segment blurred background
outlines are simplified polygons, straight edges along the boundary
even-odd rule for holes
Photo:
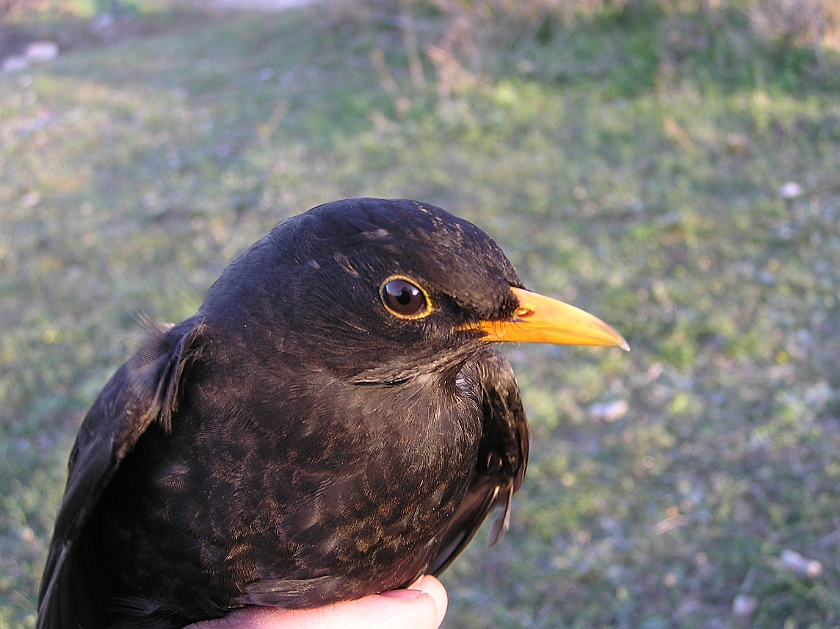
[[[840,2],[833,0],[339,0],[275,11],[279,2],[128,0],[0,0],[0,504],[0,629],[33,627],[37,586],[75,432],[88,405],[137,341],[140,313],[174,322],[192,314],[215,277],[238,254],[279,221],[320,203],[349,196],[409,197],[437,204],[480,225],[503,247],[530,288],[574,303],[604,318],[628,338],[632,352],[527,346],[507,351],[518,375],[533,432],[532,461],[505,541],[487,550],[482,533],[444,578],[452,602],[445,626],[451,629],[597,627],[645,629],[767,627],[814,629],[840,626]]]

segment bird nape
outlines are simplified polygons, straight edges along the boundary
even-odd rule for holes
[[[523,483],[530,437],[513,371],[493,344],[504,341],[628,347],[611,327],[581,310],[526,290],[500,248],[481,229],[436,207],[414,201],[361,198],[326,204],[283,222],[234,261],[213,285],[196,315],[175,325],[153,327],[143,345],[109,380],[84,419],[69,459],[67,483],[40,587],[38,629],[167,629],[221,616],[240,606],[314,607],[403,587],[427,573],[440,574],[464,548],[490,512],[499,509],[490,540],[498,540],[508,526],[511,497]]]

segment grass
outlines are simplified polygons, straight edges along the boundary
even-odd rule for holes
[[[713,28],[703,16],[652,11],[544,28],[533,40],[497,45],[448,93],[435,92],[435,66],[424,56],[428,90],[412,85],[402,33],[388,20],[302,11],[276,15],[196,16],[98,46],[82,46],[51,64],[0,78],[0,627],[33,627],[37,584],[63,482],[66,458],[79,420],[107,377],[131,352],[140,312],[173,321],[191,314],[222,267],[278,221],[324,201],[355,195],[402,196],[436,203],[479,224],[502,245],[530,288],[574,302],[606,319],[629,338],[632,352],[525,347],[508,351],[521,383],[534,435],[531,466],[506,540],[490,551],[477,541],[444,577],[452,600],[446,627],[736,627],[828,628],[840,626],[840,377],[840,186],[836,177],[840,152],[840,59],[828,51],[829,70],[819,72],[811,51],[756,40],[735,17]],[[823,563],[817,578],[798,576],[778,563],[785,548]],[[415,20],[422,47],[445,31],[444,15],[417,10]],[[630,411],[613,422],[593,417],[593,404],[625,400]],[[734,617],[731,605],[738,594],[753,596],[759,605],[751,618]],[[399,93],[388,92],[370,53],[380,49]],[[786,200],[778,191],[788,181],[798,182],[803,194]]]

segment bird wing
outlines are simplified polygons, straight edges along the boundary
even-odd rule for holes
[[[488,515],[497,508],[502,508],[490,531],[490,546],[501,540],[509,525],[511,497],[521,487],[526,468],[529,448],[529,431],[518,388],[512,368],[504,357],[495,348],[489,347],[482,352],[477,359],[465,368],[474,369],[482,398],[483,431],[479,446],[474,476],[461,505],[442,536],[438,554],[429,566],[428,572],[437,575],[444,571],[470,542]]]
[[[96,599],[95,568],[86,565],[85,553],[80,549],[83,531],[103,492],[126,456],[133,448],[140,437],[154,421],[160,421],[168,430],[175,406],[179,382],[185,363],[195,355],[195,340],[202,325],[189,319],[176,327],[155,325],[148,330],[148,338],[138,350],[109,380],[85,417],[70,456],[65,494],[58,515],[40,586],[37,629],[63,629],[96,626],[95,620],[102,611],[93,603]]]

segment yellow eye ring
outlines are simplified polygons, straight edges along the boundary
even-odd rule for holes
[[[401,319],[416,320],[428,316],[433,310],[431,299],[427,292],[413,280],[404,276],[397,275],[387,278],[380,287],[380,296],[384,305],[391,315]]]

